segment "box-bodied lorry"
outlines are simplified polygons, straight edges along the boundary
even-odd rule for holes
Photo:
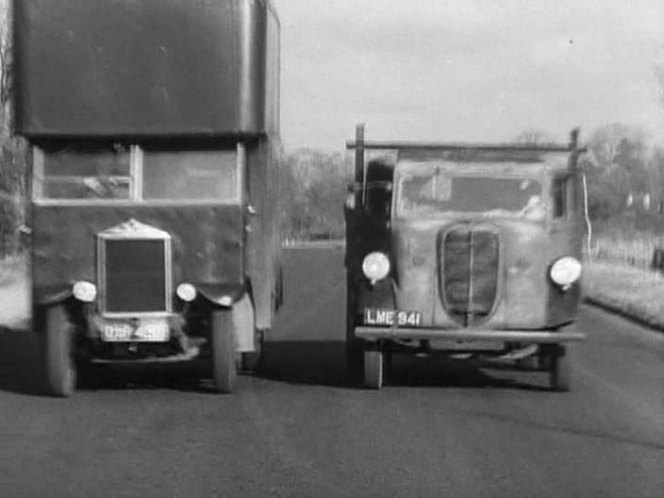
[[[278,229],[278,181],[281,149],[279,135],[279,21],[269,0],[16,0],[13,4],[16,72],[15,129],[32,144],[32,198],[30,215],[34,326],[43,340],[47,387],[53,395],[66,396],[75,391],[77,372],[88,371],[95,363],[200,361],[207,365],[217,392],[233,392],[238,368],[253,369],[260,356],[263,333],[270,328],[281,299],[280,236]]]
[[[381,388],[385,367],[394,353],[434,354],[499,357],[549,372],[551,386],[561,391],[571,388],[571,342],[582,340],[585,335],[574,328],[580,293],[581,259],[584,228],[584,199],[576,131],[569,145],[497,145],[396,142],[365,142],[363,127],[358,127],[356,140],[347,145],[356,152],[355,178],[346,205],[347,239],[347,362],[351,373],[362,377],[369,388]],[[367,161],[365,151],[385,156]]]

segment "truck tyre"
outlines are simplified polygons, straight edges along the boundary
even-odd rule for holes
[[[364,354],[364,383],[367,388],[379,390],[383,384],[383,371],[384,363],[383,352],[380,350],[366,350]]]
[[[359,381],[363,372],[364,366],[364,345],[362,340],[357,338],[354,331],[355,329],[354,323],[349,323],[347,327],[346,338],[346,360],[347,372],[350,379]],[[352,322],[352,317],[348,320]]]
[[[351,380],[360,382],[363,374],[364,366],[364,341],[358,338],[355,334],[355,325],[356,305],[354,296],[354,292],[350,285],[347,288],[346,334],[346,339],[345,346],[347,374]]]
[[[245,352],[241,353],[241,370],[244,372],[251,373],[255,372],[259,369],[263,357],[264,343],[264,332],[261,330],[256,330],[254,342],[256,349],[254,352]]]
[[[46,311],[45,324],[46,328],[44,337],[46,378],[47,390],[49,394],[58,397],[69,397],[74,393],[76,386],[76,369],[73,356],[74,342],[74,329],[68,318],[67,313],[63,305],[50,306]]]
[[[215,391],[221,393],[230,393],[234,392],[236,387],[237,373],[235,338],[235,332],[232,318],[232,314],[230,310],[214,310],[212,314],[211,347],[212,359],[212,373]]]
[[[549,356],[550,360],[550,385],[553,390],[563,392],[569,391],[571,387],[572,367],[572,362],[569,346],[559,346],[553,349]]]

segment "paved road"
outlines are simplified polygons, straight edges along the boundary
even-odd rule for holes
[[[293,249],[286,252],[288,303],[271,338],[262,376],[242,378],[239,395],[213,396],[191,376],[182,380],[171,371],[113,372],[97,390],[82,391],[67,401],[33,395],[38,377],[35,344],[28,334],[0,332],[0,496],[388,496],[392,497],[435,496],[661,496],[664,488],[664,344],[662,337],[592,308],[584,308],[579,319],[591,337],[578,353],[578,380],[574,392],[563,394],[546,392],[544,374],[477,368],[464,364],[405,358],[395,360],[393,382],[381,392],[368,392],[345,382],[343,356],[344,291],[341,250]]]

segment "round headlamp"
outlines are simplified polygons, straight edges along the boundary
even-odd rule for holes
[[[568,256],[558,259],[552,266],[550,272],[550,276],[553,282],[565,289],[569,288],[570,286],[580,278],[581,274],[582,265],[577,259]]]
[[[183,283],[178,286],[176,290],[177,295],[182,301],[187,302],[192,302],[196,298],[197,294],[196,288],[191,284],[187,283]]]
[[[97,290],[95,285],[89,282],[85,281],[77,281],[73,286],[73,294],[76,299],[80,301],[88,303],[93,302],[96,298],[97,294]]]
[[[388,257],[384,254],[380,252],[372,252],[365,257],[362,264],[362,270],[366,277],[373,283],[383,279],[389,274],[390,268],[390,263]]]

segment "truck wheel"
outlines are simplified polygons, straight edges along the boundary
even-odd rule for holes
[[[384,359],[383,364],[384,362],[383,371],[384,371],[383,375],[384,379],[386,376],[389,381],[391,375],[393,363],[393,358],[394,354],[393,351],[388,349],[388,350],[384,351]]]
[[[253,352],[247,352],[241,353],[241,370],[244,372],[252,373],[257,371],[260,367],[263,355],[264,345],[264,332],[260,330],[256,330],[254,339],[256,350]]]
[[[383,352],[379,349],[377,350],[366,350],[364,354],[364,383],[367,388],[379,390],[383,384],[383,371],[384,363]]]
[[[364,368],[364,341],[358,338],[355,334],[355,316],[356,312],[353,291],[349,285],[347,291],[346,338],[345,346],[347,374],[351,380],[360,382]]]
[[[231,310],[217,310],[212,312],[211,348],[212,358],[212,372],[215,390],[220,393],[231,393],[235,391],[237,376],[235,333]]]
[[[69,397],[74,393],[76,386],[76,369],[73,357],[74,329],[68,318],[67,313],[63,305],[50,306],[46,311],[45,350],[46,379],[48,394],[59,397]]]
[[[363,341],[355,336],[354,330],[354,326],[349,326],[347,330],[346,339],[346,364],[348,376],[353,380],[360,380],[364,367],[364,346]]]
[[[549,356],[550,362],[550,385],[553,390],[564,392],[569,391],[571,387],[572,367],[572,362],[569,346],[559,346],[553,349]]]

